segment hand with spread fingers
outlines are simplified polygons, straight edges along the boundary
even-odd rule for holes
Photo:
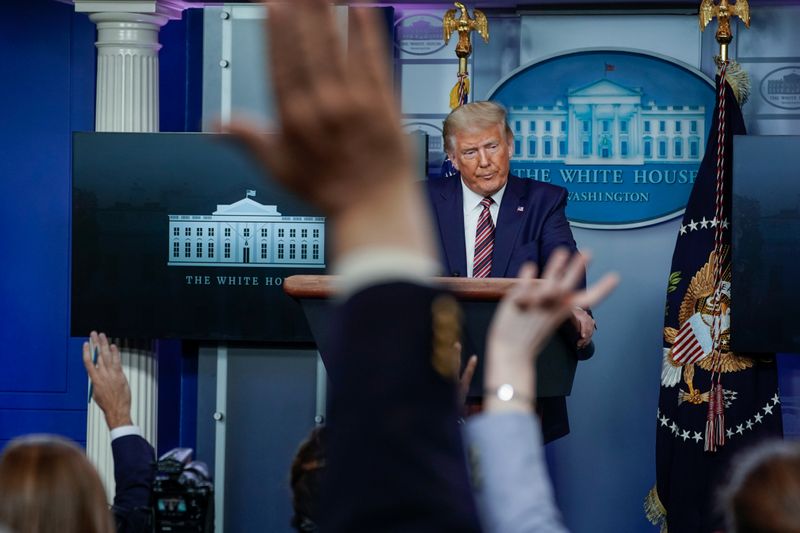
[[[93,398],[104,414],[109,430],[122,426],[132,425],[131,414],[131,392],[128,381],[122,370],[120,353],[116,345],[110,344],[105,334],[92,331],[90,335],[92,343],[98,352],[96,364],[93,360],[92,348],[88,341],[83,343],[83,362],[92,384]]]
[[[531,263],[525,265],[520,273],[518,281],[500,303],[490,327],[487,344],[486,378],[487,390],[494,391],[502,385],[509,384],[525,402],[503,402],[498,400],[495,394],[486,394],[486,409],[508,408],[533,410],[532,401],[535,397],[535,379],[534,364],[537,357],[559,325],[570,316],[574,307],[589,307],[601,301],[612,291],[618,282],[617,274],[607,274],[600,280],[585,290],[575,291],[582,279],[588,259],[586,254],[569,254],[565,249],[559,249],[551,255],[540,281],[535,281],[537,267]]]
[[[237,136],[279,183],[322,210],[333,222],[334,253],[338,254],[366,245],[382,242],[387,246],[414,248],[427,255],[434,256],[429,217],[424,200],[414,183],[413,159],[400,123],[398,107],[392,91],[386,39],[371,9],[352,9],[346,55],[330,7],[324,0],[295,0],[291,4],[267,2],[267,37],[279,128],[276,134],[268,136],[243,120],[234,120],[226,129]]]

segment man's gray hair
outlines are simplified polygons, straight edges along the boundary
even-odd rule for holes
[[[453,110],[443,122],[443,135],[445,151],[450,152],[454,149],[453,138],[456,133],[471,130],[482,130],[497,125],[504,126],[505,134],[507,140],[512,133],[507,123],[507,111],[502,105],[489,101],[479,101],[465,104]]]

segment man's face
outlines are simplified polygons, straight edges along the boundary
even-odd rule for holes
[[[506,184],[509,171],[509,163],[513,150],[513,138],[507,138],[504,125],[495,125],[482,130],[472,129],[455,133],[452,138],[453,142],[452,151],[448,154],[455,167],[461,174],[462,179],[466,186],[475,193],[485,197],[493,195]]]

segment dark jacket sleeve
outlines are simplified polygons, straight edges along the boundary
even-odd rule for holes
[[[116,488],[113,509],[118,533],[135,533],[152,531],[151,518],[152,513],[151,502],[151,494],[155,471],[155,453],[153,447],[142,437],[135,435],[129,435],[112,440],[111,444],[114,461],[114,471]]]
[[[566,214],[567,193],[566,189],[558,188],[561,190],[548,190],[548,196],[551,200],[548,207],[547,213],[543,221],[542,225],[540,249],[541,267],[543,268],[550,256],[556,248],[563,247],[573,253],[578,251]]]
[[[565,212],[567,200],[567,189],[562,189],[552,196],[553,200],[542,228],[540,254],[542,258],[542,269],[554,250],[560,247],[567,248],[572,254],[577,252],[577,246],[571,231]],[[571,324],[567,323],[560,329],[570,345],[575,347],[580,337],[579,332]],[[588,346],[576,350],[576,357],[580,360],[590,359],[595,350],[593,341]],[[586,287],[586,278],[585,273],[580,285]],[[592,310],[586,311],[592,316]]]
[[[470,532],[480,530],[470,488],[459,426],[454,380],[436,371],[432,363],[434,301],[443,294],[438,291],[410,283],[393,283],[371,287],[351,297],[336,313],[329,372],[331,380],[328,427],[330,448],[326,476],[323,482],[320,530],[328,532],[381,531],[445,532],[449,531]]]

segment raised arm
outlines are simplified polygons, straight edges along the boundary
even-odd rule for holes
[[[501,533],[565,532],[552,493],[552,489],[544,461],[541,433],[534,411],[536,394],[535,361],[555,330],[572,311],[573,307],[594,305],[604,298],[617,284],[617,275],[609,274],[586,290],[575,290],[581,284],[587,258],[580,254],[570,255],[562,249],[553,253],[545,268],[541,284],[533,285],[537,267],[528,263],[520,273],[520,280],[502,301],[495,315],[489,332],[485,381],[484,413],[470,419],[467,425],[468,442],[478,456],[476,499],[485,531]]]
[[[334,264],[344,277],[363,281],[333,313],[329,352],[331,382],[328,433],[329,452],[320,505],[320,529],[327,531],[478,531],[478,522],[469,486],[457,417],[454,376],[437,373],[432,364],[433,329],[432,316],[441,292],[408,281],[421,280],[435,273],[438,265],[427,201],[415,183],[411,153],[402,129],[388,74],[387,43],[370,9],[351,9],[346,57],[329,6],[322,0],[294,0],[286,4],[268,3],[267,29],[279,124],[277,133],[268,137],[243,121],[234,122],[228,129],[239,137],[275,179],[325,213],[332,231]]]
[[[83,342],[83,362],[92,385],[93,399],[104,413],[108,427],[111,432],[111,444],[114,461],[115,491],[113,511],[118,533],[145,531],[151,528],[151,490],[155,473],[155,454],[153,448],[141,435],[140,429],[134,425],[131,416],[131,392],[128,381],[122,369],[120,353],[116,345],[109,343],[107,335],[92,331],[90,337],[92,342]],[[97,349],[97,359],[93,362],[92,345]]]

